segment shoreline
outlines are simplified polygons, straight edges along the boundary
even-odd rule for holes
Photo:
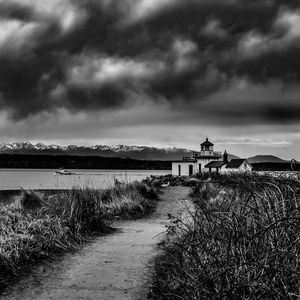
[[[86,169],[69,169],[73,174],[65,175],[55,174],[53,169],[0,169],[0,191],[13,191],[18,190],[21,188],[28,190],[30,189],[35,190],[65,190],[72,189],[74,186],[81,187],[89,186],[96,189],[103,189],[111,187],[116,179],[119,181],[128,183],[135,181],[140,181],[152,175],[156,176],[170,173],[169,171],[163,170],[111,170],[105,169],[101,170],[95,169],[96,170]]]

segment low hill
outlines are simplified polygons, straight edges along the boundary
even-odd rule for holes
[[[274,171],[272,172],[279,171],[291,171],[289,172],[296,171],[300,171],[300,163],[295,164],[292,166],[291,167],[291,163],[287,161],[284,161],[280,162],[268,162],[252,163],[253,169],[255,171]]]
[[[285,162],[284,160],[278,157],[271,155],[258,155],[248,158],[248,161],[251,163],[260,163],[269,162],[276,163]]]
[[[228,161],[232,160],[233,159],[239,159],[241,158],[235,155],[231,154],[228,153]]]

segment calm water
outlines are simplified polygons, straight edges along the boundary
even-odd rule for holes
[[[113,183],[113,179],[115,178],[121,181],[128,181],[141,180],[151,175],[163,175],[170,174],[171,170],[163,170],[159,171],[155,170],[131,170],[127,171],[121,170],[73,170],[69,170],[75,174],[69,175],[60,175],[54,174],[55,170],[47,169],[0,169],[0,190],[13,190],[18,189],[21,187],[25,189],[69,189],[75,186],[83,187],[88,186],[96,188],[105,188],[109,186]]]

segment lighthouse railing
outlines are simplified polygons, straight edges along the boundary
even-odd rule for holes
[[[202,151],[198,152],[196,154],[196,152],[192,155],[195,157],[222,157],[222,152],[218,151]]]

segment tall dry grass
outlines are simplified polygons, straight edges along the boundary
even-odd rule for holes
[[[278,179],[247,174],[241,175],[221,176],[215,179],[215,184],[202,182],[199,187],[195,187],[193,193],[197,209],[192,219],[192,223],[177,222],[177,227],[173,236],[162,248],[162,254],[155,262],[152,299],[299,299],[300,295],[300,183],[296,181],[282,178]]]
[[[108,218],[113,218],[117,216],[124,218],[137,218],[148,214],[153,211],[156,205],[156,201],[158,198],[157,190],[151,186],[144,183],[137,182],[126,184],[115,181],[114,186],[104,192],[103,196],[102,194],[101,208],[107,219]]]
[[[20,198],[0,206],[0,289],[10,275],[14,277],[22,271],[24,265],[39,259],[51,256],[56,253],[78,249],[86,239],[87,235],[94,233],[103,233],[110,230],[106,221],[116,217],[141,217],[153,210],[157,199],[157,195],[152,187],[135,182],[136,183],[118,184],[105,191],[101,191],[88,188],[79,189],[75,188],[66,193],[45,197],[32,191],[23,190]]]

